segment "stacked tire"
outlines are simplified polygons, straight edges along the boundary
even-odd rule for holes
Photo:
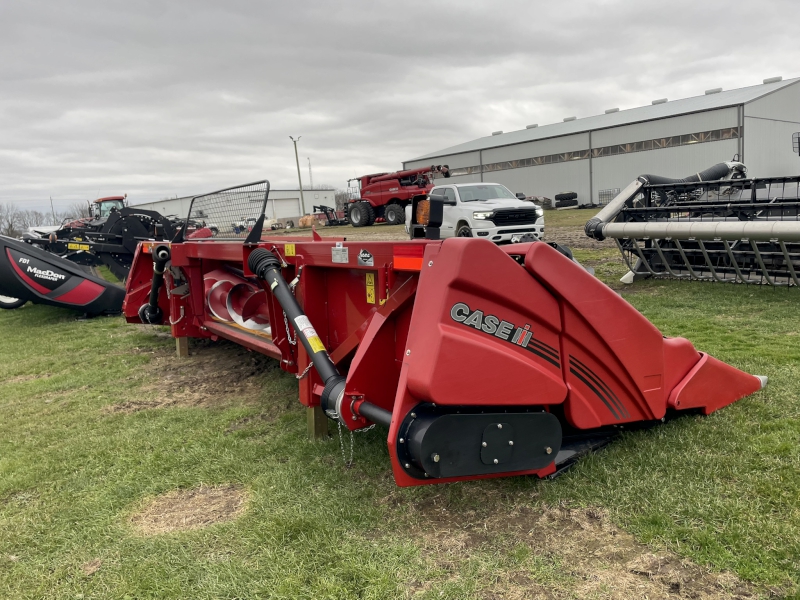
[[[578,205],[577,197],[577,193],[573,192],[562,192],[554,196],[555,202],[555,208],[566,208]]]

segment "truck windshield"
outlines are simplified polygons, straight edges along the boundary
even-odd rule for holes
[[[464,202],[475,201],[482,201],[496,199],[517,199],[505,186],[497,184],[495,185],[489,184],[487,185],[473,185],[457,186],[461,200]]]

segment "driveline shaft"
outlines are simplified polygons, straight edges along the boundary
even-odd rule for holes
[[[169,247],[165,245],[158,245],[153,250],[153,276],[148,303],[141,306],[139,310],[139,317],[144,323],[157,324],[161,323],[163,319],[163,313],[158,304],[158,299],[161,287],[164,281],[164,274],[167,262],[170,260],[171,254]]]
[[[321,340],[292,293],[290,288],[280,272],[281,262],[271,251],[258,247],[249,255],[248,264],[251,271],[260,279],[264,280],[283,309],[298,338],[313,362],[314,367],[324,383],[324,389],[321,399],[322,407],[330,417],[331,413],[339,414],[339,404],[344,393],[345,379],[337,370]]]

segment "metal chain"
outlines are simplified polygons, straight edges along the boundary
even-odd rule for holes
[[[337,420],[338,430],[338,434],[340,445],[341,452],[344,464],[345,464],[346,468],[351,468],[353,461],[353,449],[354,439],[352,431],[350,433],[350,457],[348,461],[345,452],[343,439],[342,434],[342,425],[341,421]]]
[[[306,376],[313,365],[313,361],[311,361],[300,375],[295,375],[297,380],[301,380]]]
[[[288,343],[292,345],[296,345],[297,343],[296,336],[294,339],[292,338],[290,328],[288,324],[288,320],[285,311],[283,313],[283,318],[287,335],[287,339]]]
[[[354,447],[354,433],[364,433],[376,427],[374,423],[368,427],[354,431],[350,429],[350,446],[349,459],[346,457],[342,433],[342,424],[340,420],[337,420],[338,430],[338,434],[343,461],[346,467],[347,468],[351,468],[353,463]]]

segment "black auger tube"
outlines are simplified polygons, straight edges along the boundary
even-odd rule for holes
[[[302,310],[280,272],[281,262],[272,252],[262,248],[256,248],[249,256],[248,267],[259,278],[267,282],[272,293],[281,306],[296,333],[297,339],[300,341],[313,362],[314,367],[325,385],[321,398],[322,407],[328,415],[339,414],[337,402],[344,393],[345,379],[337,370],[316,332]]]
[[[160,324],[163,319],[163,313],[158,304],[158,299],[161,287],[164,281],[164,275],[166,264],[169,260],[171,256],[169,247],[165,245],[158,245],[153,250],[153,277],[148,304],[142,305],[139,310],[139,317],[144,323],[155,324]]]

